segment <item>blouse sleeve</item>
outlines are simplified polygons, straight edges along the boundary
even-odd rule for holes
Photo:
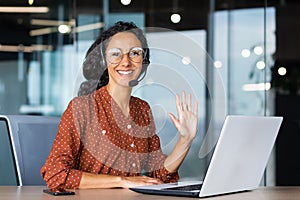
[[[80,140],[80,136],[78,133],[78,124],[74,122],[72,100],[63,114],[61,118],[57,134],[53,144],[52,148],[48,157],[45,163],[42,167],[40,171],[42,176],[46,183],[49,188],[78,188],[82,175],[82,171],[75,169],[76,161],[80,148],[81,143]]]
[[[179,175],[177,171],[175,172],[169,172],[164,166],[165,158],[166,160],[167,156],[163,154],[160,148],[160,144],[159,137],[155,135],[156,136],[151,137],[150,141],[150,148],[154,149],[149,154],[148,162],[150,166],[153,170],[150,171],[153,171],[149,173],[149,177],[150,176],[160,179],[164,182],[166,183],[173,182],[177,182],[179,179]],[[159,147],[159,149],[156,148]]]
[[[175,172],[170,172],[164,167],[164,163],[167,157],[167,156],[163,154],[160,143],[160,139],[156,133],[156,130],[153,117],[149,106],[148,114],[150,119],[150,124],[149,128],[150,134],[148,140],[149,149],[148,164],[150,168],[149,176],[154,177],[160,179],[164,182],[166,183],[173,182],[177,182],[179,179],[179,175],[177,171]]]

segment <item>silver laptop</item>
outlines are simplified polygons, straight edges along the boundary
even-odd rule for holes
[[[249,116],[227,116],[225,120],[217,143],[205,176],[203,181],[183,182],[129,188],[136,192],[147,194],[200,197],[205,197],[251,190],[258,188],[262,178],[282,122],[283,118],[279,117]]]

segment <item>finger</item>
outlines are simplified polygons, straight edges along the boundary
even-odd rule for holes
[[[190,110],[191,110],[192,106],[192,96],[190,93],[188,96],[187,109]]]
[[[176,127],[179,125],[177,124],[178,122],[176,118],[173,114],[169,113],[168,114],[175,127]]]
[[[182,91],[182,105],[185,106],[186,106],[186,96],[184,91]],[[184,109],[185,109],[185,108],[184,107]]]
[[[176,104],[177,110],[179,113],[182,109],[182,107],[180,102],[180,98],[178,94],[176,94]]]
[[[154,178],[150,179],[147,179],[146,182],[149,183],[161,183],[161,181],[157,179],[152,179]]]
[[[182,97],[181,101],[182,103],[181,104],[182,110],[189,110],[189,108],[187,103],[185,91],[182,91]]]
[[[158,179],[145,176],[143,176],[143,181],[149,183],[161,183],[161,180]]]
[[[198,103],[199,102],[195,101],[194,110],[196,111],[194,111],[196,116],[198,117]]]

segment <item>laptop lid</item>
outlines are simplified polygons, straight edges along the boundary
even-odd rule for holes
[[[266,166],[273,147],[282,121],[282,117],[245,116],[227,116],[224,123],[208,169],[199,195],[200,197],[214,195],[229,193],[254,189],[258,187],[262,178]]]
[[[161,187],[157,185],[153,186],[147,186],[131,188],[134,191],[149,194],[171,195],[180,196],[204,197],[250,190],[257,188],[260,183],[276,139],[283,117],[245,116],[227,116],[225,120],[209,166],[200,190],[184,191],[174,189],[175,187],[188,185],[184,182],[168,184],[162,184]],[[170,186],[172,189],[166,189]]]

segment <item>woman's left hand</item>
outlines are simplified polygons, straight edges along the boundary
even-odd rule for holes
[[[173,114],[169,113],[169,116],[183,139],[187,141],[192,141],[195,137],[197,132],[198,124],[198,102],[195,102],[193,107],[192,104],[192,97],[190,93],[187,98],[185,93],[183,90],[181,100],[179,95],[177,93],[176,96],[176,106],[178,114],[178,120]]]

